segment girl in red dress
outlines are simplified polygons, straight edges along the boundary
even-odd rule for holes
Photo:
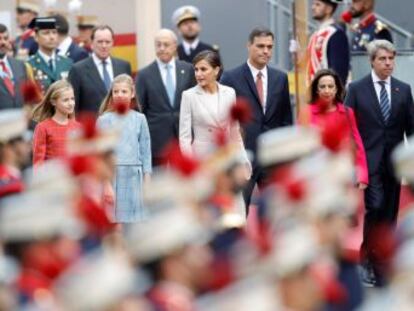
[[[75,105],[74,92],[70,83],[65,80],[61,80],[52,84],[49,88],[40,104],[33,110],[33,119],[38,123],[35,128],[33,140],[33,165],[36,170],[43,162],[54,158],[65,156],[66,139],[69,132],[79,127],[79,123],[74,120],[74,109]]]
[[[319,127],[323,131],[331,128],[335,128],[343,130],[346,136],[351,138],[344,142],[355,148],[356,179],[358,188],[365,189],[368,184],[368,173],[365,150],[357,127],[353,110],[342,103],[344,91],[344,89],[338,75],[333,71],[329,69],[322,69],[316,73],[310,87],[311,98],[310,105],[310,123]]]

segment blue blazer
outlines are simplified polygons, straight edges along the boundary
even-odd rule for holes
[[[379,173],[381,160],[385,160],[385,164],[389,164],[391,152],[395,146],[403,140],[404,134],[411,135],[414,130],[414,105],[410,85],[391,77],[391,114],[387,124],[384,120],[379,104],[371,74],[363,78],[350,84],[345,100],[345,104],[353,109],[355,114],[357,125],[365,148],[369,174]]]
[[[237,97],[242,97],[248,100],[252,113],[252,118],[251,122],[243,126],[244,136],[245,148],[250,150],[256,154],[257,138],[260,134],[272,129],[279,127],[291,125],[293,122],[291,105],[288,85],[288,81],[286,73],[268,66],[268,83],[266,107],[266,111],[264,114],[259,98],[253,76],[246,62],[244,64],[223,74],[221,78],[221,83],[235,89]]]
[[[78,46],[76,43],[72,42],[67,51],[65,55],[67,57],[72,59],[74,63],[75,63],[88,57],[89,55],[89,53],[84,49]]]

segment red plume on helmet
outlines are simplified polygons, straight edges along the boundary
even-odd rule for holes
[[[333,152],[338,152],[345,146],[344,141],[349,138],[350,133],[349,126],[346,120],[342,119],[338,120],[338,119],[328,119],[323,125],[321,134],[322,138],[322,144],[328,149]]]
[[[94,114],[90,113],[81,113],[78,118],[79,123],[80,121],[82,132],[82,136],[87,139],[95,137],[97,135],[96,122],[96,117]]]
[[[128,112],[131,107],[131,103],[129,100],[121,99],[113,99],[111,104],[113,109],[116,113],[120,115],[124,115],[128,113]]]
[[[234,122],[236,121],[240,123],[241,124],[245,124],[250,122],[252,118],[252,116],[251,109],[247,100],[243,98],[239,97],[238,97],[235,102],[231,108],[230,113],[230,120]]]
[[[32,80],[27,80],[22,83],[20,87],[21,93],[23,96],[24,102],[27,104],[35,104],[39,103],[42,99],[42,94],[41,89],[38,83]]]
[[[195,158],[187,155],[181,152],[178,141],[176,140],[172,140],[165,149],[166,162],[168,162],[164,164],[169,164],[171,167],[185,176],[191,176],[198,169],[200,165],[199,161]]]

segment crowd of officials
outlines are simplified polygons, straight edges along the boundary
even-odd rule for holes
[[[404,215],[398,215],[402,177],[414,190],[414,105],[410,85],[393,77],[396,52],[389,29],[374,16],[374,0],[354,0],[336,21],[333,17],[340,0],[312,0],[312,16],[321,25],[310,37],[307,50],[291,49],[307,61],[309,100],[301,105],[299,116],[294,117],[286,73],[269,65],[277,39],[269,29],[256,26],[247,37],[247,62],[224,72],[217,46],[200,41],[200,11],[191,5],[178,8],[171,17],[177,30],[161,29],[154,35],[155,60],[132,77],[130,63],[110,55],[115,36],[111,26],[98,24],[92,16],[79,18],[79,40],[70,38],[68,20],[61,14],[39,17],[39,6],[36,0],[19,0],[15,11],[22,34],[12,39],[7,28],[0,23],[0,310],[107,311],[152,310],[163,311],[246,310],[265,311],[275,310],[310,311],[335,310],[412,310],[414,286],[414,214],[409,208]],[[365,51],[372,70],[361,80],[350,81],[350,50]],[[353,31],[353,38],[347,38],[347,27]],[[360,21],[348,27],[355,17]]]

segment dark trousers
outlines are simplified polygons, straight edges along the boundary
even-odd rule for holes
[[[254,189],[256,185],[257,184],[259,188],[260,189],[264,188],[266,184],[266,175],[265,170],[256,164],[253,164],[253,170],[252,175],[249,181],[243,191],[243,197],[245,202],[246,208],[246,215],[248,215],[249,210],[249,206],[251,202],[251,197]]]
[[[375,173],[369,175],[369,185],[365,191],[364,202],[365,200],[365,214],[364,219],[363,242],[361,246],[361,255],[363,263],[370,264],[374,270],[376,277],[382,279],[388,268],[390,259],[387,255],[388,240],[397,221],[400,197],[400,193],[401,187],[400,182],[395,179],[392,166],[389,159],[385,159],[380,165],[379,170]]]

